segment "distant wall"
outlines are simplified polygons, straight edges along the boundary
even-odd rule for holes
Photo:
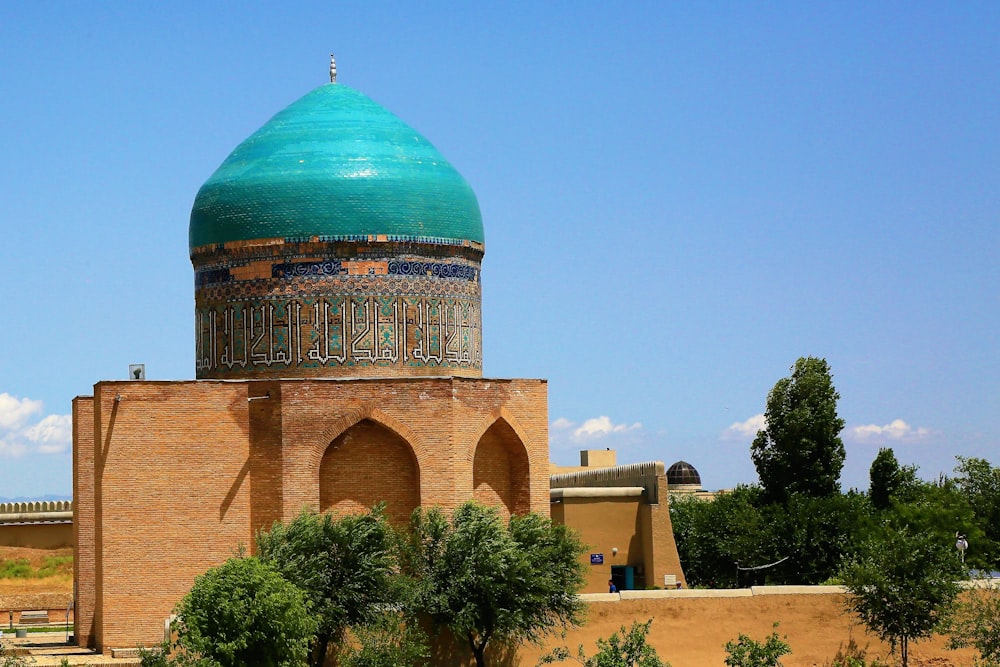
[[[63,512],[72,512],[72,501],[27,501],[25,502],[14,502],[0,503],[0,518],[9,514]]]
[[[72,521],[53,523],[16,523],[6,524],[0,523],[0,547],[25,547],[43,549],[53,549],[70,547],[74,545]]]
[[[48,549],[70,547],[74,545],[73,526],[72,527],[73,510],[72,501],[30,501],[0,503],[0,546],[11,547],[24,547]]]

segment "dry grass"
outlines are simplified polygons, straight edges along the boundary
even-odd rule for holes
[[[0,547],[0,592],[7,594],[17,594],[51,592],[73,592],[73,577],[72,548],[54,549],[39,549],[19,547]]]

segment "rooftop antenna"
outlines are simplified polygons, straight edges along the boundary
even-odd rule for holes
[[[337,77],[337,71],[335,59],[333,52],[330,55],[330,70],[329,68],[330,82],[332,83],[336,83]]]

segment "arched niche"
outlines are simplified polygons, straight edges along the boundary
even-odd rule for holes
[[[473,464],[473,480],[474,498],[484,504],[499,506],[506,518],[513,514],[524,514],[530,511],[530,470],[525,446],[513,428],[503,419],[498,419],[481,436],[476,446]]]
[[[395,526],[406,525],[413,510],[420,505],[420,470],[412,448],[404,438],[394,431],[371,419],[363,419],[341,433],[327,448],[321,460],[319,477],[320,491],[320,511],[341,514],[363,512],[380,502],[386,502],[386,515]]]

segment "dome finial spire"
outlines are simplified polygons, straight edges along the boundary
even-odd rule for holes
[[[330,67],[329,71],[331,83],[336,83],[337,75],[337,71],[335,59],[333,52],[330,55]]]

